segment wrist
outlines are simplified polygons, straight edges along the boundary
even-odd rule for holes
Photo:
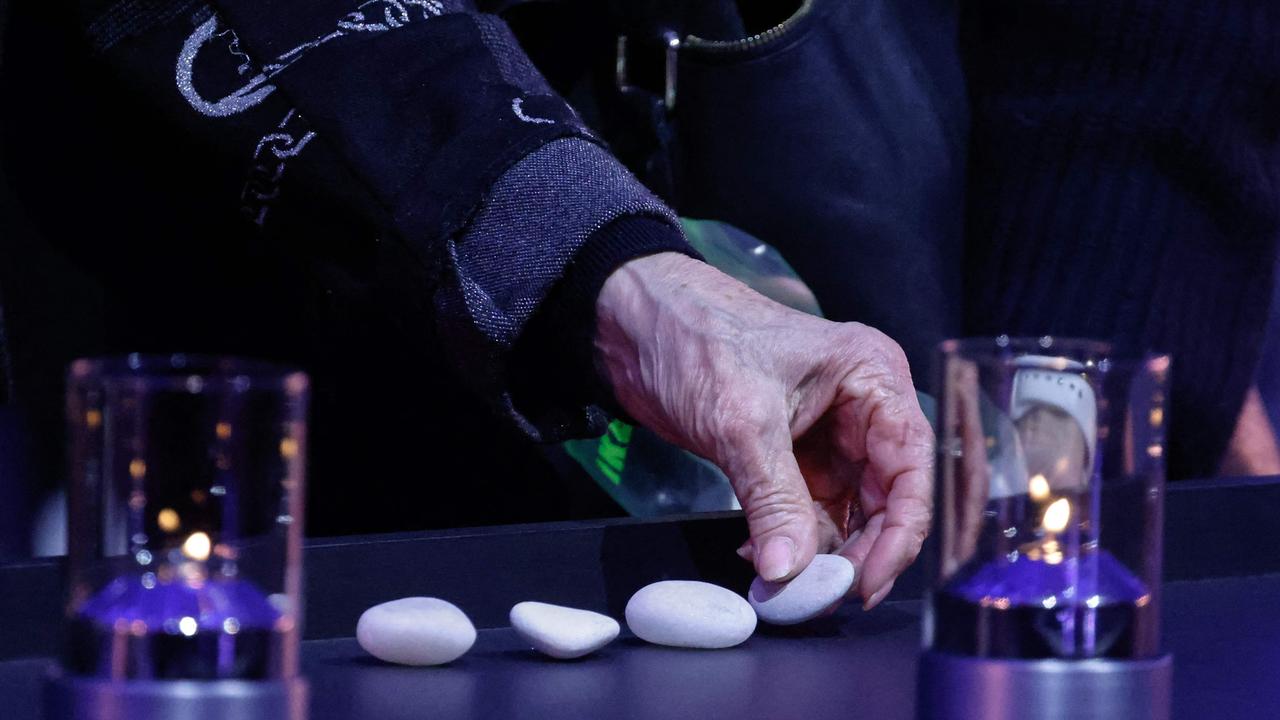
[[[527,411],[536,415],[540,409],[567,406],[601,406],[616,415],[611,389],[596,368],[594,348],[598,299],[607,280],[624,264],[658,253],[682,257],[684,252],[692,253],[678,228],[667,220],[646,216],[623,216],[593,233],[567,266],[565,274],[555,285],[521,338],[519,350],[525,358],[514,366],[513,393]],[[548,418],[548,424],[559,425],[555,418]]]

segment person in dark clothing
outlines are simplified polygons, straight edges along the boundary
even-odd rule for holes
[[[1280,6],[1269,0],[1142,0],[1135,2],[991,0],[966,4],[962,42],[972,108],[964,279],[964,331],[970,334],[1045,334],[1109,339],[1122,352],[1165,351],[1173,356],[1168,469],[1173,479],[1216,476],[1233,436],[1261,438],[1260,448],[1232,448],[1232,455],[1275,456],[1274,433],[1249,429],[1264,415],[1248,405],[1271,295],[1280,225]],[[1274,460],[1251,470],[1280,473]]]
[[[677,65],[679,90],[671,130],[678,205],[683,214],[729,221],[777,247],[799,272],[831,319],[870,322],[903,344],[918,383],[927,388],[933,349],[945,337],[1008,334],[1074,336],[1110,341],[1122,356],[1154,350],[1173,354],[1168,470],[1171,479],[1280,472],[1280,452],[1253,389],[1280,228],[1280,56],[1280,23],[1274,3],[1261,0],[1150,2],[918,2],[813,0],[738,4],[778,11],[768,29],[747,29],[726,18],[705,18],[724,4],[636,0],[633,13],[686,30]],[[562,22],[581,11],[581,3],[563,2]]]
[[[534,69],[502,21],[465,0],[324,0],[317,2],[88,0],[75,4],[90,47],[35,45],[23,61],[80,58],[63,77],[14,72],[16,32],[10,32],[4,91],[26,110],[5,120],[6,160],[19,169],[15,188],[61,253],[103,287],[104,339],[91,351],[170,350],[236,352],[299,362],[315,376],[311,505],[316,525],[340,530],[345,516],[390,517],[408,525],[425,514],[459,523],[525,496],[527,443],[598,431],[611,404],[726,470],[746,511],[756,569],[769,580],[791,577],[818,551],[840,548],[860,569],[858,590],[868,607],[880,601],[919,549],[929,522],[931,433],[920,411],[901,349],[865,325],[831,323],[778,306],[700,262],[684,242],[672,213],[625,170]],[[57,24],[66,7],[30,10]]]

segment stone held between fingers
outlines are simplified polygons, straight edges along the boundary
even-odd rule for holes
[[[748,595],[748,601],[762,621],[776,625],[792,625],[818,617],[842,599],[852,586],[856,575],[855,568],[849,560],[839,555],[819,554],[802,572],[790,581],[780,583],[770,582],[758,577],[752,582]]]
[[[635,635],[651,643],[676,647],[707,649],[727,648],[743,643],[754,632],[757,622],[756,613],[743,597],[723,587],[699,581],[668,580],[654,583],[640,589],[630,598],[625,611],[627,625]]]
[[[558,659],[578,658],[596,651],[614,640],[620,633],[620,624],[611,617],[591,611],[532,601],[525,601],[512,606],[509,617],[513,629],[539,652]]]
[[[358,620],[356,634],[359,645],[372,656],[387,662],[405,665],[420,666],[438,665],[451,662],[466,653],[473,645],[477,636],[475,627],[463,611],[453,604],[439,598],[419,597],[408,597],[375,605],[364,612]]]

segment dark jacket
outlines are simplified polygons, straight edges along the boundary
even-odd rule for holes
[[[44,241],[100,291],[101,328],[52,356],[39,350],[40,327],[27,327],[11,340],[29,359],[20,373],[47,375],[74,355],[137,351],[233,352],[300,364],[314,375],[311,528],[319,533],[539,519],[568,512],[553,470],[528,439],[553,440],[602,428],[589,351],[595,296],[607,273],[629,258],[666,249],[689,253],[668,209],[621,166],[535,71],[502,21],[461,0],[328,0],[299,3],[86,0],[78,5],[79,34],[64,8],[14,8],[5,72],[6,122],[6,162],[12,186]]]
[[[969,3],[962,45],[973,107],[964,280],[966,332],[1083,336],[1113,341],[1124,354],[1155,350],[1172,353],[1168,467],[1171,478],[1214,476],[1258,363],[1280,236],[1280,5],[1270,0],[1145,0],[1123,3],[1106,0],[986,0]]]

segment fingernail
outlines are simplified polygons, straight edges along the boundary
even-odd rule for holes
[[[890,582],[872,595],[864,604],[864,610],[870,610],[879,604],[889,593],[892,589],[894,582]]]
[[[754,557],[754,549],[751,540],[748,540],[740,546],[736,551],[737,555],[744,560],[751,562]]]
[[[862,535],[863,531],[860,529],[852,532],[840,546],[836,553],[837,554],[843,554],[854,546],[854,545]],[[854,560],[850,560],[851,564]]]
[[[757,569],[764,580],[773,582],[781,580],[791,573],[794,563],[795,543],[788,537],[776,537],[769,540],[765,545],[758,558]]]

